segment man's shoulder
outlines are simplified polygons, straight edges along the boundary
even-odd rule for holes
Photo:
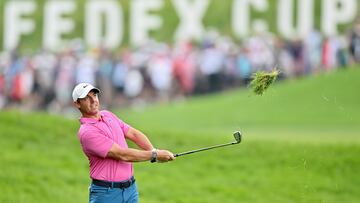
[[[79,129],[78,132],[78,133],[80,136],[86,134],[99,131],[99,130],[95,125],[89,124],[82,124]]]
[[[95,135],[95,137],[100,134],[103,134],[103,131],[99,128],[94,125],[89,124],[85,124],[80,126],[78,133],[78,140],[79,138],[80,142],[83,142],[84,140],[93,138]]]

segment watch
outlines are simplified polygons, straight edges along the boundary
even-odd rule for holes
[[[157,150],[155,147],[153,150],[152,148],[151,154],[151,158],[150,162],[153,163],[157,161]]]

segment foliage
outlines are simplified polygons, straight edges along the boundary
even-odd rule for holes
[[[262,95],[265,91],[277,78],[279,74],[279,72],[278,70],[274,70],[271,72],[259,71],[253,74],[252,79],[251,83],[250,81],[250,85],[252,88],[254,93],[258,95]]]

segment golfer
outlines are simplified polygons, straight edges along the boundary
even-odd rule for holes
[[[81,126],[78,132],[78,136],[84,153],[89,159],[91,183],[90,187],[89,203],[121,203],[125,202],[129,203],[138,202],[138,192],[136,187],[132,162],[140,162],[144,161],[159,162],[167,162],[175,159],[172,153],[166,150],[155,149],[149,140],[146,135],[122,121],[115,115],[108,111],[99,111],[100,104],[98,96],[100,90],[92,85],[87,83],[79,83],[73,90],[72,96],[74,104],[82,114],[80,121]],[[130,148],[129,149],[125,139],[128,139],[135,143],[141,150]]]

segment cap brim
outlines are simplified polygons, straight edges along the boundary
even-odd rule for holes
[[[100,90],[98,88],[91,86],[87,86],[89,87],[86,87],[84,91],[78,98],[81,98],[79,99],[84,98],[88,95],[88,93],[93,90],[94,90],[98,93],[100,93]]]

